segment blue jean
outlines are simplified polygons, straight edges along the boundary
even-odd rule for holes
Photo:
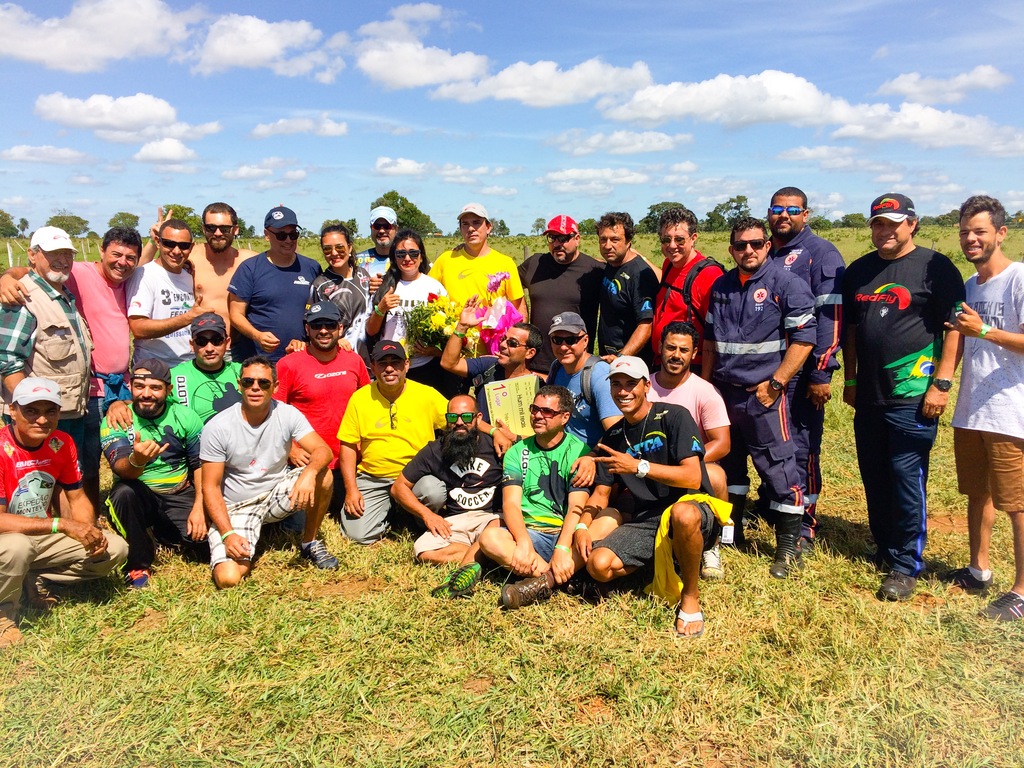
[[[930,451],[937,433],[937,420],[922,417],[920,402],[915,401],[904,405],[858,405],[854,417],[854,426],[858,463],[865,491],[870,529],[882,558],[895,571],[916,577],[924,569],[923,554],[927,538],[926,490]]]

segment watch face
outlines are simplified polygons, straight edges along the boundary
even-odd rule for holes
[[[942,392],[948,392],[951,388],[952,382],[948,380],[934,380],[933,383],[938,390]]]

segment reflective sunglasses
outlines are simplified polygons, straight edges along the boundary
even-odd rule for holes
[[[752,240],[738,240],[733,243],[732,246],[737,252],[745,252],[748,245],[755,250],[759,250],[764,247],[764,246],[767,241],[766,239],[756,239]]]
[[[773,205],[768,209],[769,213],[776,216],[780,215],[784,212],[791,216],[797,216],[804,212],[805,209],[798,206],[789,206]]]
[[[579,334],[581,335],[567,336],[560,335],[558,336],[551,336],[549,337],[552,344],[556,346],[572,346],[578,343],[583,338],[585,334]]]
[[[218,346],[224,343],[226,339],[225,336],[217,334],[201,334],[193,337],[193,341],[198,348],[203,348],[211,344]]]
[[[342,243],[331,245],[322,245],[322,252],[326,255],[336,252],[344,254],[349,251],[349,245]]]
[[[548,241],[553,243],[564,244],[572,239],[577,235],[551,234],[547,234],[546,237]]]
[[[176,247],[183,252],[188,252],[193,248],[194,243],[190,241],[180,242],[160,237],[160,241],[163,246],[169,250],[174,250]]]
[[[468,424],[472,422],[476,415],[477,414],[471,412],[453,413],[448,412],[444,415],[448,424],[456,424],[460,418],[463,423]]]
[[[418,259],[421,255],[421,251],[417,249],[410,249],[408,250],[396,250],[395,255],[396,259],[401,260],[407,259],[413,260]]]
[[[684,245],[691,240],[691,236],[678,236],[674,237],[664,236],[659,238],[662,245],[672,245],[672,244],[680,246]]]
[[[208,233],[213,234],[219,231],[225,234],[229,234],[235,225],[231,224],[213,224],[203,223],[203,229]]]
[[[272,379],[263,378],[243,377],[239,380],[243,389],[246,390],[252,388],[254,384],[257,384],[262,391],[270,391],[273,385]]]
[[[296,230],[291,232],[270,232],[275,236],[277,240],[284,241],[289,239],[296,242],[299,238],[299,232]]]
[[[546,419],[551,419],[557,415],[566,412],[545,407],[539,406],[532,403],[529,407],[531,415],[539,415]]]

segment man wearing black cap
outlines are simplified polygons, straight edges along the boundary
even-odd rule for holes
[[[190,327],[191,337],[190,345],[194,355],[193,359],[180,363],[171,369],[171,387],[168,396],[169,402],[181,404],[196,413],[204,424],[215,415],[241,400],[237,385],[241,364],[225,360],[230,343],[226,324],[221,316],[214,312],[207,312],[193,320]]]
[[[133,423],[128,429],[114,428],[105,418],[101,425],[101,446],[116,480],[107,500],[107,509],[111,523],[130,544],[125,579],[130,589],[147,587],[155,555],[155,542],[172,547],[182,547],[200,556],[207,551],[206,536],[208,526],[203,508],[199,451],[203,423],[195,413],[185,407],[167,402],[171,374],[165,363],[154,358],[137,361],[131,372]]]
[[[580,237],[577,222],[571,217],[565,214],[556,216],[549,221],[544,233],[549,247],[548,252],[534,253],[519,266],[520,279],[529,296],[531,321],[541,330],[550,326],[554,316],[567,311],[576,313],[583,318],[588,334],[592,338],[596,336],[599,297],[602,285],[603,265],[593,258],[580,251]],[[529,363],[530,370],[546,375],[555,358],[547,344],[543,344]]]
[[[296,215],[290,208],[277,207],[270,210],[265,218],[265,236],[269,244],[268,251],[240,263],[229,285],[229,312],[234,334],[233,356],[240,360],[258,354],[264,354],[275,362],[283,356],[289,343],[303,337],[302,313],[308,301],[313,281],[323,271],[319,263],[297,252],[297,241],[300,234]]]
[[[371,367],[375,380],[352,395],[338,431],[341,472],[345,487],[345,511],[341,519],[342,533],[358,544],[371,544],[383,537],[389,528],[388,517],[392,504],[390,493],[392,484],[420,449],[434,439],[435,430],[444,429],[446,422],[447,400],[433,388],[405,378],[410,364],[405,349],[399,342],[383,340],[376,345],[371,355]]]
[[[854,427],[858,461],[866,496],[870,528],[877,546],[876,565],[890,570],[878,593],[880,600],[908,600],[924,567],[922,555],[927,535],[926,494],[929,454],[937,432],[937,423],[948,402],[960,333],[944,329],[945,322],[955,323],[955,308],[965,297],[963,277],[946,256],[914,244],[913,238],[920,224],[912,201],[902,194],[887,194],[875,199],[870,208],[871,239],[877,250],[858,259],[846,270],[842,301],[846,323],[843,351],[845,380],[844,401],[855,408]]]

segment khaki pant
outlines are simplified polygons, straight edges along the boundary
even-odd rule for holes
[[[128,546],[124,539],[109,531],[103,531],[108,543],[107,550],[100,557],[90,559],[82,545],[74,539],[62,533],[30,536],[18,533],[0,533],[0,616],[13,620],[16,618],[25,578],[31,573],[31,579],[40,576],[57,583],[71,583],[101,578],[123,566],[127,559]]]

